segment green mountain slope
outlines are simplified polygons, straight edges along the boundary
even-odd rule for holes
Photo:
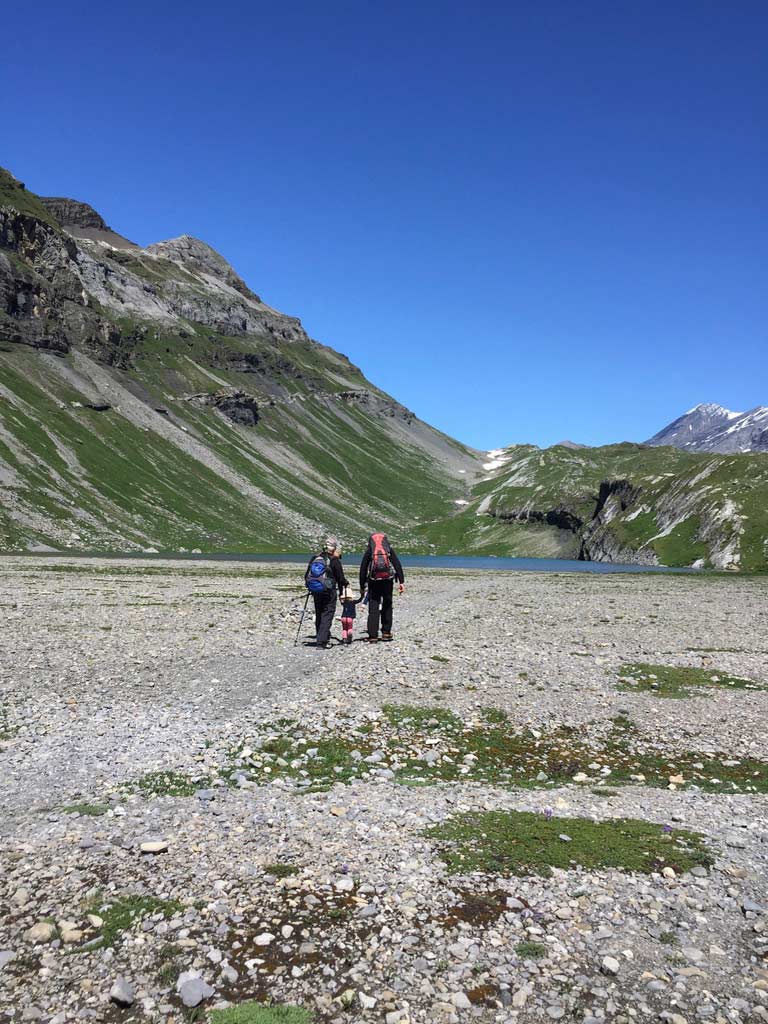
[[[357,544],[372,527],[386,528],[404,547],[413,546],[415,523],[447,513],[480,467],[475,453],[429,427],[365,379],[346,357],[308,338],[299,321],[266,307],[213,249],[187,236],[141,250],[119,238],[85,205],[33,196],[4,172],[0,180],[0,547],[6,549],[41,546],[101,549],[303,550],[328,529]],[[69,216],[73,223],[58,224],[51,211]]]
[[[386,528],[401,549],[584,558],[638,563],[768,569],[768,455],[713,455],[625,444],[596,449],[518,446],[484,456],[437,432],[371,383],[346,357],[309,338],[298,320],[268,307],[212,248],[188,235],[141,248],[109,227],[94,209],[73,199],[37,197],[0,168],[0,549],[304,551],[329,529],[357,548],[371,528]]]
[[[476,485],[471,501],[452,517],[424,525],[421,535],[438,550],[453,550],[461,537],[464,550],[497,554],[533,555],[674,566],[704,565],[718,568],[762,570],[768,567],[768,456],[760,454],[730,455],[693,454],[669,447],[651,448],[642,445],[622,444],[591,449],[573,449],[559,445],[543,450],[530,446],[514,446],[497,453],[485,480]]]

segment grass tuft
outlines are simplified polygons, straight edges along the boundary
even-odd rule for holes
[[[710,866],[714,861],[700,834],[685,830],[672,830],[660,825],[634,819],[613,819],[601,823],[579,818],[549,818],[529,812],[493,811],[460,813],[423,834],[439,841],[439,853],[450,872],[464,874],[479,871],[500,875],[549,875],[553,867],[564,869],[579,867],[590,869],[613,868],[628,872],[653,873],[670,866],[679,874],[697,865]]]
[[[127,896],[113,901],[98,900],[88,907],[86,912],[100,916],[103,920],[100,939],[97,943],[88,945],[87,951],[116,945],[119,941],[122,933],[133,927],[147,916],[161,914],[167,920],[184,909],[181,903],[171,900],[164,900],[147,896]]]
[[[710,688],[763,690],[768,687],[754,681],[735,676],[709,668],[657,665],[641,663],[622,665],[619,690],[652,692],[661,697],[674,698],[683,698],[691,696],[691,688]]]
[[[63,806],[62,811],[66,814],[78,814],[82,816],[88,816],[95,817],[105,815],[109,809],[110,806],[103,804],[79,803]]]
[[[547,950],[545,944],[528,941],[524,941],[516,945],[515,950],[520,957],[524,959],[542,959],[546,954]]]
[[[312,1024],[314,1017],[308,1010],[297,1006],[285,1005],[275,1005],[271,1006],[253,1001],[248,1002],[224,1009],[210,1011],[210,1024]]]

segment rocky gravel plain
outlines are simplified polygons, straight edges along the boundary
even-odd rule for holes
[[[768,691],[711,686],[676,700],[622,686],[622,666],[631,663],[699,668],[717,683],[719,673],[768,685],[767,579],[743,577],[412,570],[395,610],[395,642],[315,650],[307,627],[293,646],[303,600],[300,566],[279,564],[5,557],[0,560],[0,1021],[192,1022],[216,1019],[216,1010],[250,1001],[306,1007],[315,1022],[409,1024],[667,1021],[674,1024],[768,1021]],[[640,871],[586,862],[574,819],[622,831],[621,818],[656,824],[665,854]],[[511,846],[492,850],[482,828],[470,836],[487,861],[462,873],[434,831],[473,812],[510,812]],[[543,838],[540,863],[520,863],[515,812],[532,812],[561,841],[549,875]],[[709,855],[691,868],[681,860],[691,831]]]

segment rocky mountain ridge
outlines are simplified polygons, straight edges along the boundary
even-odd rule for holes
[[[689,451],[726,453],[731,454],[743,452],[768,452],[768,407],[760,406],[746,412],[735,412],[717,404],[705,403],[690,410],[664,428],[645,443],[652,446],[671,445]]]

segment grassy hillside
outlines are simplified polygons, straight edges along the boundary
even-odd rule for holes
[[[329,529],[358,546],[372,528],[387,528],[403,547],[414,545],[416,523],[447,514],[480,467],[474,453],[429,427],[365,379],[346,357],[308,338],[299,321],[268,308],[206,244],[186,237],[144,250],[123,250],[64,232],[40,200],[4,172],[0,184],[0,549],[46,547],[112,550],[130,548],[273,551],[303,550]]]
[[[671,447],[651,448],[641,445],[625,444],[578,450],[558,446],[545,450],[520,445],[504,450],[498,461],[502,463],[475,486],[471,502],[451,517],[424,525],[421,535],[438,550],[452,550],[461,538],[465,550],[497,554],[530,554],[686,566],[696,563],[720,568],[765,569],[768,565],[768,456],[753,454],[729,456],[687,453]]]

